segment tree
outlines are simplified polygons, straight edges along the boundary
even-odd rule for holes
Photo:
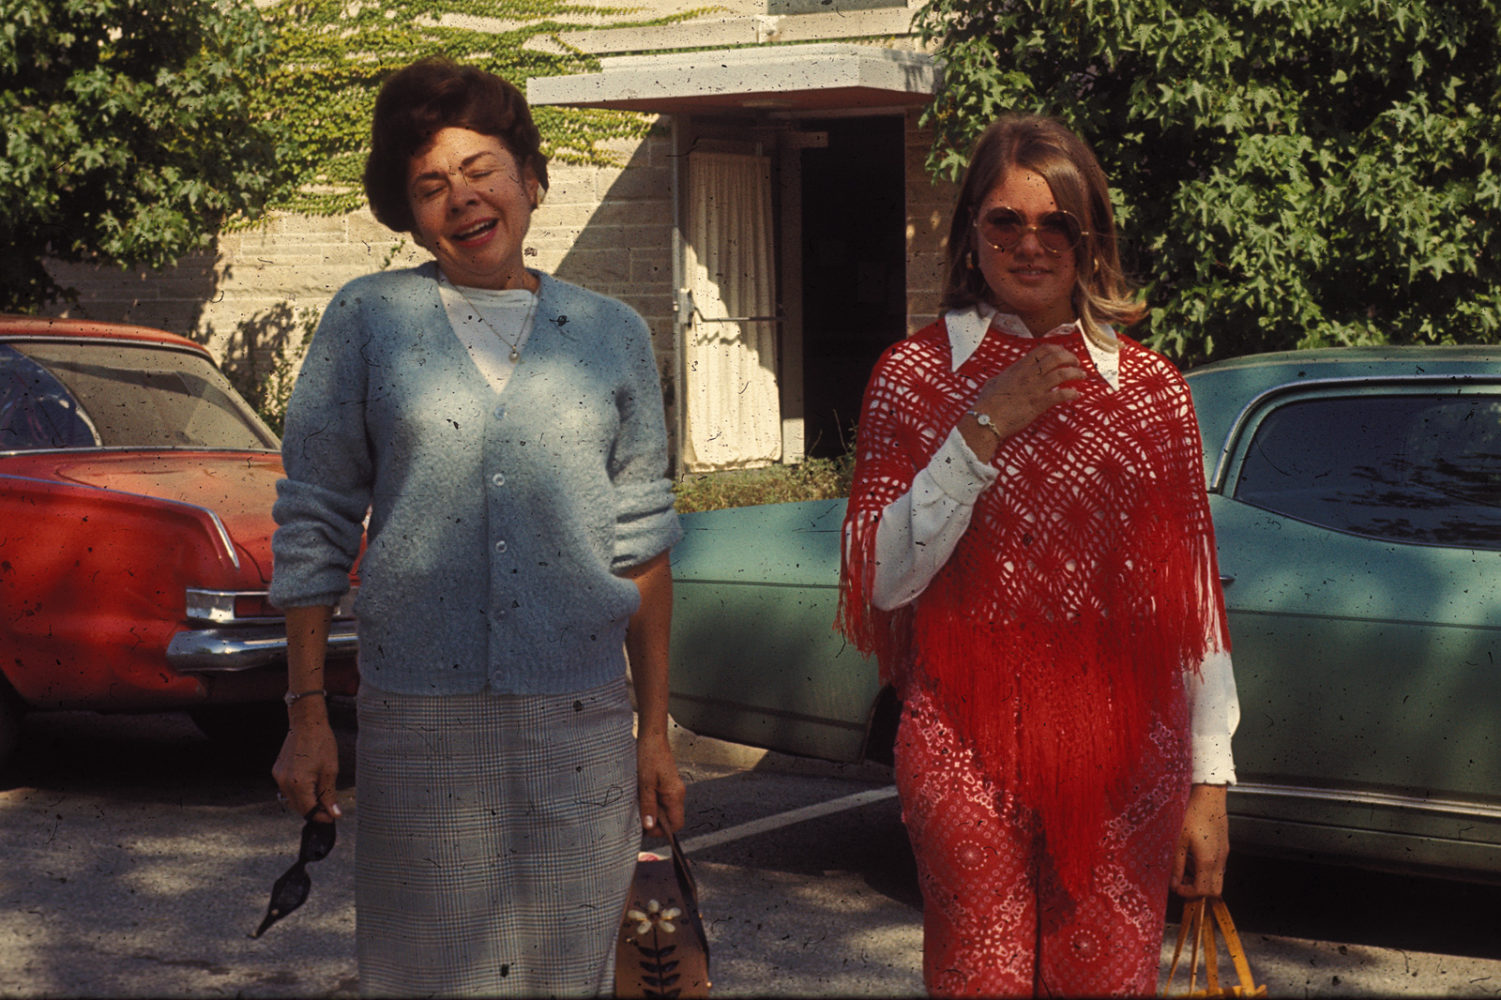
[[[944,70],[939,92],[925,119],[936,131],[929,162],[934,171],[955,176],[976,133],[1003,110],[1033,111],[1058,116],[1091,142],[1110,179],[1129,260],[1155,311],[1134,333],[1183,362],[1271,349],[1365,343],[1472,343],[1501,341],[1501,174],[1501,3],[1492,0],[1143,0],[931,0],[917,18],[924,39],[937,46]]]
[[[46,271],[43,260],[115,262],[128,267],[162,267],[208,244],[226,218],[255,215],[279,180],[275,123],[251,114],[251,91],[265,71],[271,38],[250,0],[0,0],[0,123],[5,135],[0,177],[0,310],[32,310],[66,295]]]
[[[494,72],[524,89],[529,78],[598,69],[598,60],[562,42],[559,33],[577,27],[579,18],[616,27],[670,23],[703,11],[689,10],[668,17],[645,18],[640,8],[554,0],[263,0],[261,10],[276,38],[275,67],[257,96],[259,106],[282,122],[290,138],[287,181],[270,202],[275,209],[312,214],[339,214],[365,205],[361,182],[375,97],[386,77],[420,57],[441,55]],[[649,116],[609,110],[542,107],[532,109],[547,155],[562,162],[604,164],[619,160],[609,149],[610,140],[643,138],[652,126]]]

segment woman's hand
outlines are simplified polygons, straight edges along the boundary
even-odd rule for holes
[[[683,826],[685,787],[678,772],[668,738],[669,724],[669,645],[672,602],[672,578],[668,552],[664,552],[620,574],[636,583],[642,602],[627,626],[626,648],[637,701],[638,798],[643,829],[654,833],[664,826],[673,832]]]
[[[675,831],[681,828],[684,822],[685,786],[678,771],[667,737],[644,734],[637,741],[638,765],[638,793],[642,826],[647,832]]]
[[[288,645],[288,683],[290,692],[303,694],[288,705],[289,731],[273,768],[273,776],[287,802],[299,816],[307,816],[316,805],[321,807],[320,819],[330,823],[341,815],[335,793],[338,770],[338,747],[329,721],[326,694],[319,693],[324,687],[324,662],[333,608],[324,606],[299,606],[286,609]]]
[[[298,816],[306,816],[317,806],[323,807],[318,819],[331,822],[341,816],[335,793],[338,770],[338,746],[321,696],[298,699],[292,706],[292,725],[273,768],[273,776],[288,804]]]
[[[1186,898],[1217,897],[1223,893],[1224,874],[1229,851],[1227,804],[1227,785],[1195,784],[1192,788],[1175,855],[1171,884],[1174,891]]]
[[[974,405],[975,412],[990,417],[994,432],[979,425],[974,417],[966,416],[959,425],[966,442],[982,461],[989,461],[1002,440],[1024,429],[1051,407],[1074,400],[1079,396],[1079,391],[1064,384],[1087,377],[1075,355],[1057,344],[1045,343],[985,383]]]

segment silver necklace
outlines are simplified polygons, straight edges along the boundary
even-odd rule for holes
[[[468,306],[476,319],[487,329],[510,348],[509,359],[512,364],[518,363],[521,357],[520,348],[521,337],[526,335],[534,316],[540,297],[540,289],[532,295],[532,300],[525,318],[519,329],[517,340],[513,341],[505,337],[491,324],[460,287],[450,281],[449,286],[454,289]]]

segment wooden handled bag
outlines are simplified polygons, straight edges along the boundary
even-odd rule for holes
[[[1243,945],[1224,901],[1219,897],[1194,899],[1185,903],[1171,965],[1160,995],[1164,997],[1263,997],[1267,992],[1265,984],[1255,984]],[[1238,979],[1238,985],[1221,985],[1218,973],[1218,937],[1222,937]],[[1191,940],[1187,987],[1175,989],[1173,983],[1186,938]],[[1205,964],[1205,982],[1202,988],[1196,983],[1201,953]]]
[[[671,855],[663,859],[650,852],[641,852],[617,939],[615,988],[617,997],[668,998],[707,998],[709,989],[709,948],[699,907],[694,876],[674,834],[668,833]]]

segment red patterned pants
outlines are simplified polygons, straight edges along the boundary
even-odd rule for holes
[[[968,750],[925,692],[912,691],[904,708],[896,746],[896,780],[924,896],[924,977],[927,990],[936,996],[1087,996],[1150,995],[1155,992],[1172,859],[1187,803],[1190,775],[1185,725],[1154,724],[1150,748],[1133,780],[1143,794],[1110,823],[1098,853],[1088,895],[1070,899],[1052,873],[1047,847],[1034,815],[979,773]]]

